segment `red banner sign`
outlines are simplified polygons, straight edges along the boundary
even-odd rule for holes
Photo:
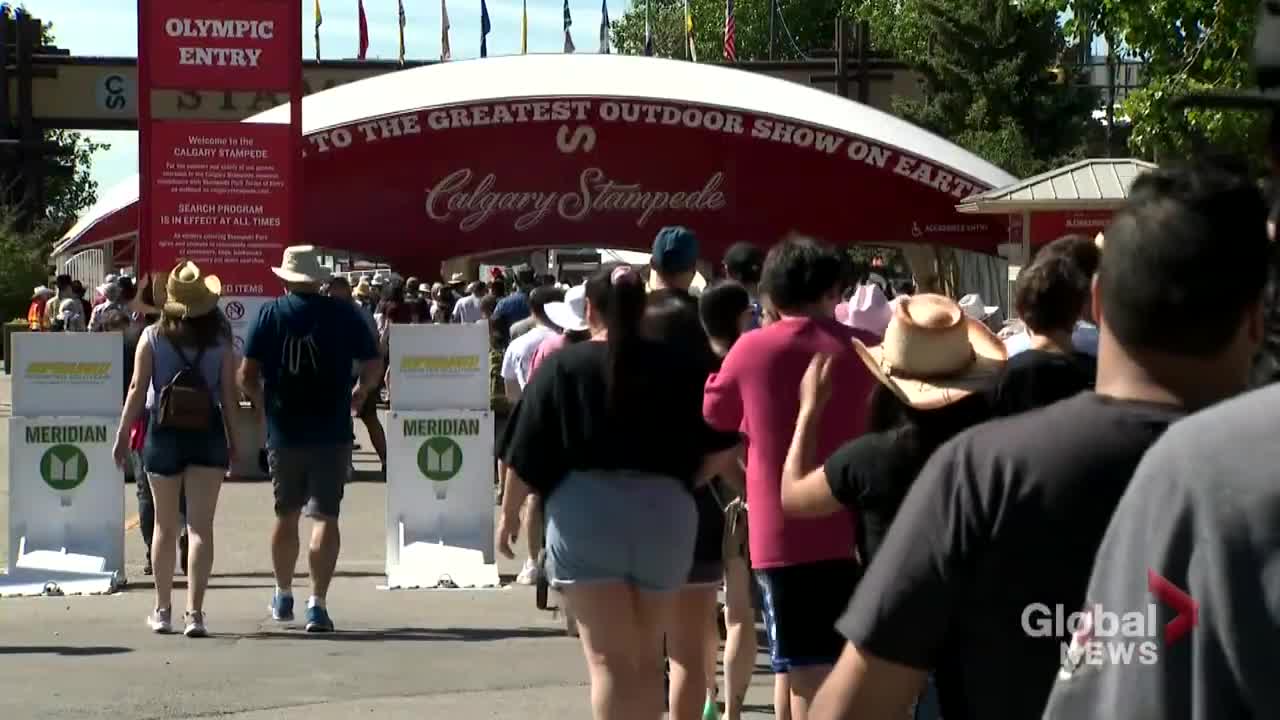
[[[153,2],[144,30],[149,51],[150,87],[158,89],[243,90],[286,90],[292,86],[292,74],[299,66],[300,58],[295,57],[290,35],[291,26],[298,23],[299,3],[295,0],[183,0],[179,2]]]
[[[1039,247],[1066,235],[1072,234],[1093,237],[1104,230],[1113,217],[1114,211],[1039,212],[1031,214],[1031,242],[1033,248]]]
[[[164,274],[183,258],[195,261],[207,272],[220,275],[226,297],[274,294],[279,286],[268,271],[288,243],[301,198],[301,17],[299,0],[139,0],[139,97],[140,159],[139,270]],[[197,91],[289,91],[291,104],[289,125],[155,121],[151,115],[151,91],[172,88]]]
[[[149,180],[152,188],[150,233],[153,267],[168,269],[185,257],[224,279],[224,293],[229,296],[261,295],[274,290],[277,284],[269,270],[289,243],[291,227],[288,219],[289,191],[286,184],[291,148],[291,127],[284,125],[206,122],[202,123],[154,122],[150,134]]]
[[[480,103],[416,111],[332,128],[307,137],[305,227],[306,241],[325,247],[356,250],[404,264],[406,272],[435,273],[443,259],[523,247],[607,247],[649,250],[656,230],[667,224],[685,224],[699,233],[706,259],[719,260],[727,246],[744,239],[766,246],[793,230],[840,244],[930,243],[993,253],[1008,237],[1007,218],[961,215],[954,210],[960,199],[988,188],[933,161],[869,139],[727,108],[608,98],[574,97]]]

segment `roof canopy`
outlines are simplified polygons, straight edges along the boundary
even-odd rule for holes
[[[1094,210],[1116,210],[1127,201],[1129,188],[1138,175],[1157,167],[1153,163],[1132,159],[1086,159],[1019,182],[967,197],[956,208],[963,213],[986,214],[1001,214],[1034,211]]]
[[[395,260],[433,261],[474,252],[542,246],[611,246],[645,251],[662,224],[689,224],[703,235],[706,255],[743,238],[766,244],[791,229],[839,242],[932,242],[992,252],[1007,228],[970,223],[955,215],[954,202],[973,191],[1010,184],[1015,178],[960,147],[893,116],[809,86],[725,67],[635,56],[550,54],[449,62],[383,75],[311,95],[304,100],[306,210],[299,237],[315,245],[361,251]],[[57,247],[62,254],[107,239],[102,231],[123,214],[136,228],[137,177],[108,191]],[[566,200],[535,223],[511,211],[510,204],[550,197]],[[279,106],[244,122],[287,122],[288,106]],[[484,228],[466,223],[492,199]],[[572,202],[598,202],[583,216]],[[495,121],[518,111],[518,123]]]

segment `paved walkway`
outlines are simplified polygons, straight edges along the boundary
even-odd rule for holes
[[[206,605],[213,637],[200,641],[150,635],[142,623],[152,602],[150,579],[140,575],[144,549],[136,529],[126,535],[130,590],[108,597],[0,599],[0,718],[105,718],[135,720],[218,717],[245,720],[344,720],[359,715],[386,720],[440,718],[513,720],[530,718],[589,719],[585,669],[577,641],[564,636],[560,620],[535,609],[532,588],[514,586],[490,591],[378,591],[382,581],[384,485],[359,481],[349,487],[343,515],[344,549],[329,603],[340,633],[314,637],[270,621],[265,610],[273,585],[266,537],[272,514],[270,486],[262,482],[225,485],[217,520],[215,575]],[[0,374],[0,564],[7,552],[9,378]],[[756,706],[750,718],[771,717],[771,675],[758,674],[748,700]],[[360,453],[357,468],[371,468],[372,454]],[[132,484],[123,489],[130,515],[134,507]],[[514,575],[519,564],[502,562],[499,571]],[[180,582],[174,607],[183,602]],[[304,578],[295,592],[305,598]]]

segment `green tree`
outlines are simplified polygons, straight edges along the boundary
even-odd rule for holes
[[[1189,93],[1243,89],[1255,85],[1250,68],[1258,0],[1183,0],[1140,3],[1129,0],[1057,0],[1061,9],[1071,8],[1078,17],[1086,18],[1090,29],[1146,64],[1146,86],[1129,94],[1123,109],[1134,125],[1129,146],[1140,155],[1153,158],[1185,156],[1203,144],[1222,150],[1256,154],[1265,131],[1264,113],[1197,109],[1185,111],[1173,107],[1174,100]]]
[[[3,261],[0,265],[0,323],[19,317],[25,318],[25,312],[32,298],[32,288],[48,282],[47,267],[51,234],[48,224],[42,224],[36,231],[24,232],[17,228],[17,215],[12,208],[0,206],[0,257]]]
[[[684,0],[633,0],[629,9],[612,24],[612,39],[617,53],[643,55],[647,10],[654,41],[654,55],[661,57],[686,58]],[[780,21],[776,25],[776,60],[799,59],[814,49],[831,47],[834,43],[836,18],[842,12],[843,0],[778,0]],[[735,43],[738,60],[768,60],[770,0],[735,0]],[[723,35],[726,3],[722,0],[689,0],[698,59],[703,62],[723,61]]]
[[[1059,65],[1068,48],[1056,8],[1050,3],[1028,0],[1014,6],[1005,0],[866,0],[857,11],[872,23],[872,40],[881,39],[889,51],[916,67],[924,79],[924,99],[898,101],[894,110],[907,119],[947,138],[1016,175],[1031,175],[1081,155],[1098,100],[1096,92],[1071,84],[1058,84],[1050,71]]]

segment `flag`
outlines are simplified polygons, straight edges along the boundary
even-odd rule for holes
[[[607,4],[607,0],[602,0],[602,16],[600,28],[600,46],[599,53],[604,54],[610,54],[610,22]]]
[[[651,29],[651,17],[650,8],[652,0],[645,0],[645,31],[644,56],[654,56],[654,44]]]
[[[403,0],[398,0],[399,47],[399,62],[403,65],[405,61],[406,54],[405,37],[405,31],[407,20]]]
[[[481,31],[480,58],[486,58],[488,53],[487,46],[487,36],[491,30],[491,23],[487,7],[486,0],[481,0]]]
[[[686,42],[688,59],[697,63],[697,58],[696,47],[694,37],[694,25],[689,0],[685,0],[686,32]]]
[[[569,5],[569,0],[564,0],[563,9],[564,45],[564,53],[574,53],[576,49],[573,42],[570,29],[572,25],[572,20]]]
[[[366,60],[369,43],[368,26],[363,0],[358,0],[358,19],[359,37],[358,60]]]
[[[314,5],[314,28],[315,50],[316,61],[320,61],[321,55],[320,28],[323,22],[323,17],[321,11],[320,0],[315,0]]]
[[[736,46],[736,28],[734,6],[734,0],[726,0],[726,10],[724,34],[724,56],[727,61],[737,63]]]
[[[442,33],[441,46],[441,61],[447,61],[451,59],[451,51],[449,37],[450,23],[447,11],[446,0],[441,0],[441,29]]]
[[[524,0],[522,7],[522,17],[521,54],[527,54],[528,50],[528,25],[527,0]]]

